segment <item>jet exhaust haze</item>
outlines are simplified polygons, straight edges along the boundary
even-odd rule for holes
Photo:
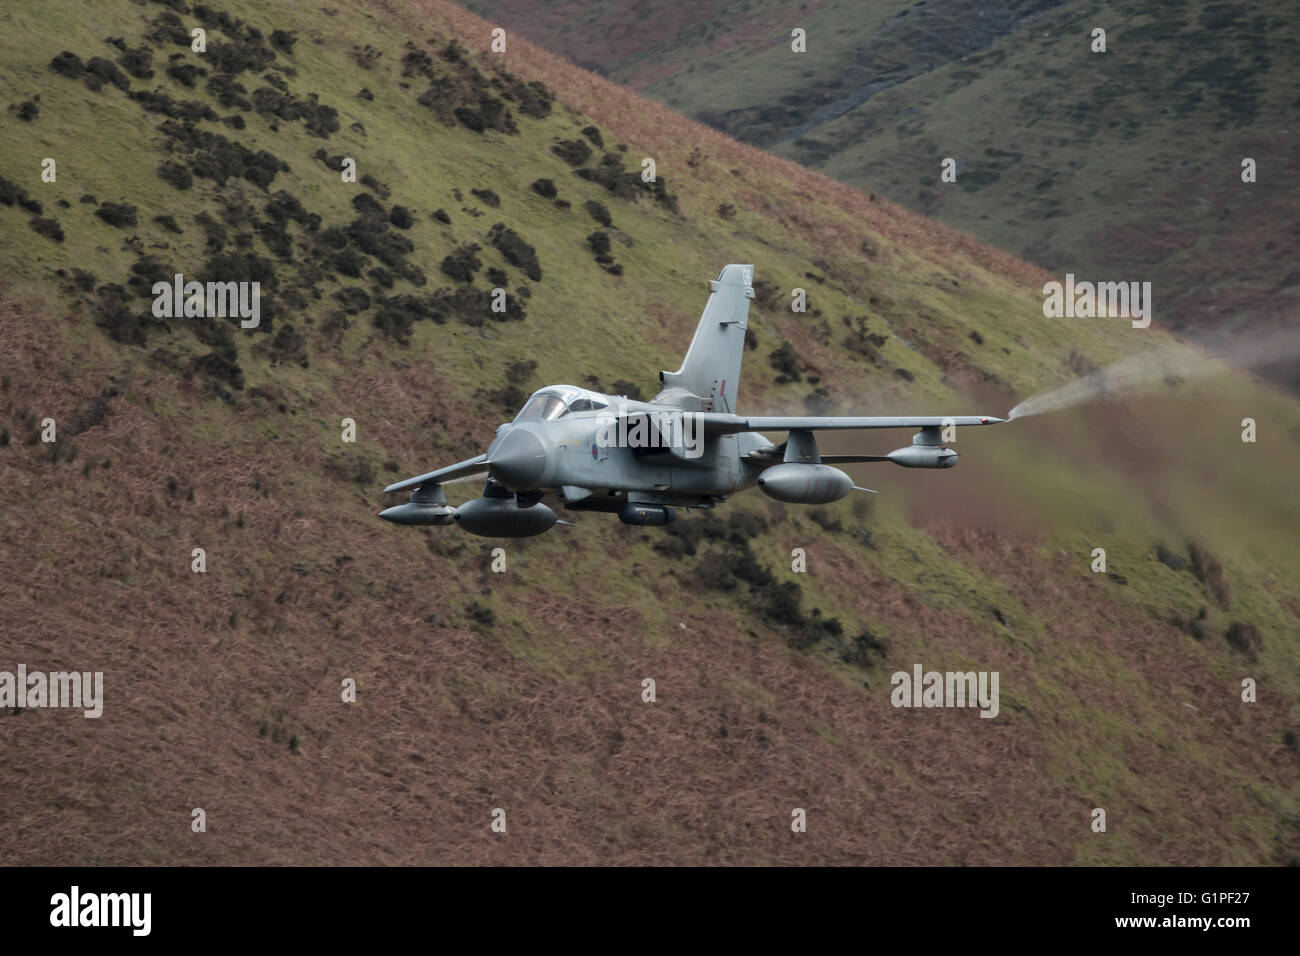
[[[1236,343],[1212,356],[1198,351],[1196,344],[1167,346],[1127,358],[1054,389],[1040,393],[1021,402],[1008,413],[1009,420],[1064,410],[1097,401],[1112,400],[1157,390],[1160,386],[1175,387],[1185,382],[1224,372],[1228,367],[1249,368],[1294,359],[1300,355],[1300,331],[1287,330],[1247,342]]]

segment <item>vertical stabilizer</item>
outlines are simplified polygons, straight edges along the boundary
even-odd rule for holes
[[[750,300],[754,298],[752,265],[730,264],[723,268],[716,279],[710,283],[711,292],[682,366],[677,372],[660,372],[660,378],[666,389],[681,389],[703,400],[706,410],[728,413],[735,412]]]

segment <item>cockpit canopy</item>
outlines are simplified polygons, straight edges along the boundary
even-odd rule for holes
[[[537,420],[549,421],[560,418],[565,414],[599,410],[607,407],[608,403],[602,396],[584,389],[567,385],[556,385],[541,389],[532,395],[514,421]]]

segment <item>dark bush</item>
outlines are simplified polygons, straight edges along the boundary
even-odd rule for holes
[[[159,281],[170,281],[179,270],[153,256],[144,256],[131,266],[127,287],[132,294],[140,298],[153,299],[152,286]]]
[[[635,401],[642,401],[646,399],[637,384],[623,380],[617,380],[611,384],[611,394],[618,395],[622,395]]]
[[[81,78],[86,68],[80,57],[69,51],[63,51],[54,57],[50,62],[49,67],[61,75],[73,79]]]
[[[466,611],[475,622],[488,626],[492,626],[495,622],[495,615],[492,608],[480,605],[476,600],[466,607]]]
[[[423,76],[429,79],[433,79],[432,58],[428,52],[417,48],[408,42],[407,46],[408,52],[402,57],[402,77]]]
[[[593,124],[581,129],[581,133],[598,148],[603,148],[603,139],[599,130]]]
[[[32,99],[21,103],[16,110],[16,114],[19,119],[28,123],[40,113],[39,107]]]
[[[106,284],[97,290],[96,312],[98,325],[106,330],[111,338],[122,343],[143,346],[146,342],[149,323],[149,318],[131,310],[126,303],[131,299],[126,289],[117,284]]]
[[[630,200],[635,199],[640,189],[648,185],[641,183],[639,173],[635,172],[625,172],[622,167],[622,160],[618,155],[610,153],[604,155],[595,169],[577,169],[574,174],[603,186],[607,191],[621,198]]]
[[[164,11],[150,21],[154,29],[145,34],[145,39],[156,44],[170,43],[177,46],[190,47],[192,39],[188,29],[177,14],[171,11]]]
[[[294,221],[304,226],[309,232],[315,232],[320,228],[321,220],[318,214],[308,212],[299,200],[283,189],[273,194],[265,207],[267,215],[277,222],[286,221]]]
[[[554,199],[558,194],[557,188],[551,179],[541,178],[534,181],[531,186],[534,192],[547,199]]]
[[[364,216],[368,215],[381,219],[387,218],[387,213],[383,206],[368,193],[362,192],[353,197],[351,202],[355,210]]]
[[[481,96],[479,103],[479,110],[485,123],[488,127],[503,133],[518,133],[511,113],[502,100],[491,96]]]
[[[191,370],[205,375],[220,382],[226,383],[237,389],[243,389],[244,377],[237,360],[237,353],[233,345],[227,349],[218,349],[191,360]]]
[[[551,147],[551,151],[570,165],[576,167],[582,166],[592,155],[592,150],[583,140],[569,140],[559,142]]]
[[[137,224],[136,207],[128,204],[120,204],[105,202],[95,212],[96,216],[109,225],[119,228],[134,228]]]
[[[272,50],[255,39],[237,40],[219,41],[209,42],[204,56],[216,72],[233,75],[248,71],[260,73],[272,65],[275,57]]]
[[[259,153],[259,158],[245,167],[243,171],[243,178],[249,182],[263,189],[268,188],[279,171],[278,164],[273,162],[263,162]]]
[[[58,242],[62,242],[66,236],[57,220],[50,218],[33,218],[28,223],[29,227],[40,235]]]
[[[353,287],[348,287],[334,292],[332,297],[339,302],[347,314],[356,314],[370,308],[371,302],[369,295],[363,290]]]
[[[389,221],[391,225],[404,230],[410,228],[414,224],[414,220],[410,210],[403,206],[399,205],[392,206],[389,216]]]
[[[1233,622],[1227,630],[1225,637],[1229,645],[1252,660],[1256,660],[1258,653],[1262,646],[1262,640],[1254,624],[1247,622]]]
[[[182,190],[189,189],[193,183],[193,176],[187,167],[169,160],[162,163],[156,171],[159,178],[178,189]]]
[[[386,201],[391,196],[391,190],[383,183],[370,173],[362,175],[360,182],[361,184],[379,196],[379,198]]]
[[[450,224],[451,221],[449,215],[441,208],[436,210],[431,214],[434,219],[445,224]]]
[[[755,304],[767,311],[775,311],[781,307],[782,299],[779,287],[774,283],[768,280],[759,278],[754,280],[753,287],[755,294]]]
[[[457,249],[443,259],[440,268],[442,272],[457,282],[468,283],[472,282],[477,271],[481,268],[482,264],[476,254],[479,248],[476,244],[470,244]]]
[[[738,587],[738,582],[725,563],[714,555],[710,555],[698,564],[693,573],[694,580],[697,586],[710,590],[731,591]]]
[[[601,231],[595,231],[586,237],[589,245],[598,257],[607,256],[611,248],[611,243],[607,234]]]
[[[534,374],[537,368],[536,360],[513,360],[506,368],[506,379],[509,384],[516,385],[521,385],[527,382]]]
[[[766,592],[766,600],[761,608],[769,623],[794,627],[802,626],[805,620],[801,610],[801,591],[799,585],[792,581],[781,581],[769,587]]]
[[[534,281],[541,281],[542,271],[534,248],[503,223],[498,223],[493,225],[488,234],[488,240],[498,250],[509,263],[522,269],[528,277]]]
[[[127,48],[118,59],[118,64],[130,75],[139,79],[148,79],[154,77],[154,72],[151,67],[152,56],[148,48],[143,47],[138,49]]]
[[[361,251],[376,258],[384,265],[404,275],[409,269],[403,258],[414,250],[414,245],[409,239],[390,230],[386,219],[372,215],[362,215],[353,220],[346,229],[348,237],[353,245]]]
[[[214,96],[223,108],[236,108],[246,111],[252,110],[252,104],[247,95],[247,89],[230,75],[220,73],[211,77],[207,83],[208,92]]]
[[[212,254],[221,251],[225,246],[228,236],[227,229],[206,211],[201,211],[194,217],[194,221],[205,231],[207,238],[205,253]]]
[[[100,90],[105,83],[111,83],[124,92],[130,89],[129,79],[110,61],[101,57],[94,57],[86,63],[83,79],[87,87],[94,91]]]
[[[769,355],[769,363],[779,374],[776,380],[779,383],[802,380],[802,362],[791,343],[786,341],[775,351]]]
[[[1197,617],[1193,619],[1183,618],[1176,615],[1171,619],[1171,623],[1200,642],[1206,638],[1208,631],[1208,609],[1202,606]]]
[[[328,258],[327,267],[343,275],[353,278],[360,278],[366,265],[366,258],[354,249],[345,249]]]
[[[35,200],[29,200],[25,190],[6,178],[0,175],[0,204],[12,207],[16,203],[28,209],[25,201],[36,202]],[[38,207],[35,212],[38,216],[41,211]]]
[[[401,295],[388,298],[376,297],[375,301],[376,309],[372,315],[373,326],[403,344],[408,344],[414,321],[430,319],[439,324],[446,323],[447,315],[435,307],[430,297],[420,297],[408,295]]]
[[[167,75],[182,85],[188,88],[193,88],[198,77],[207,73],[192,64],[182,62],[169,65],[166,70]]]
[[[316,93],[308,94],[308,103],[299,103],[299,111],[304,121],[304,126],[309,134],[323,138],[327,137],[341,128],[337,109],[317,102]]]
[[[590,216],[602,226],[607,227],[612,226],[612,219],[608,210],[602,203],[594,200],[590,200],[584,203],[584,207]]]
[[[886,643],[876,638],[870,631],[865,631],[854,638],[851,657],[845,660],[846,662],[855,664],[860,667],[867,668],[871,666],[873,662],[872,656],[882,660],[888,649]]]
[[[254,229],[266,246],[274,255],[283,260],[289,259],[292,254],[292,240],[287,231],[286,222],[264,221],[256,224]]]
[[[147,111],[160,114],[189,123],[193,123],[201,119],[216,122],[220,117],[208,104],[195,100],[175,101],[167,94],[141,90],[132,92],[127,95],[137,102]]]
[[[230,252],[211,255],[204,264],[202,274],[202,281],[239,282],[261,282],[262,316],[262,328],[266,328],[266,314],[270,311],[267,300],[269,292],[279,285],[274,264],[268,259],[250,252]]]
[[[267,187],[279,172],[288,170],[288,166],[268,151],[262,150],[255,153],[241,144],[230,141],[220,134],[200,129],[189,123],[180,124],[172,121],[162,123],[162,131],[176,140],[183,151],[193,153],[190,168],[195,176],[212,180],[222,186],[231,178],[243,178],[263,188]]]
[[[470,107],[461,106],[455,109],[454,112],[455,117],[464,125],[473,131],[481,133],[485,130],[487,125],[481,112]]]
[[[478,198],[487,205],[494,208],[499,207],[500,203],[500,198],[493,190],[484,188],[486,189],[477,189],[471,190],[472,195]]]
[[[1231,589],[1224,577],[1222,565],[1199,542],[1190,542],[1189,547],[1192,574],[1204,585],[1207,592],[1222,609],[1228,609],[1231,604]]]
[[[530,81],[525,86],[516,88],[513,92],[520,105],[520,111],[531,117],[541,119],[550,115],[554,98],[552,93],[545,85],[538,81]]]
[[[276,29],[272,33],[270,39],[271,44],[275,49],[287,54],[292,54],[294,46],[296,42],[296,36],[293,32]]]

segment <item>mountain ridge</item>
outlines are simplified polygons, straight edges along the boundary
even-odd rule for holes
[[[7,660],[106,672],[103,718],[24,710],[0,716],[1,838],[11,861],[113,864],[533,864],[1286,863],[1295,858],[1297,594],[1287,477],[1297,466],[1295,401],[1236,372],[1125,404],[1095,406],[961,437],[962,466],[940,474],[856,469],[884,494],[815,510],[786,507],[751,493],[658,532],[585,516],[538,539],[506,543],[507,573],[491,572],[491,541],[379,522],[385,483],[476,454],[528,389],[585,376],[644,389],[684,354],[710,278],[725,261],[755,261],[759,282],[739,401],[744,411],[987,412],[1169,338],[1118,320],[1057,324],[1041,316],[1040,271],[914,215],[702,129],[510,39],[504,65],[489,54],[487,23],[444,4],[337,2],[331,15],[270,0],[189,5],[109,1],[94,24],[69,0],[3,14],[4,100],[40,108],[0,127],[14,203],[0,206],[0,416]],[[149,288],[160,276],[219,274],[234,262],[275,280],[262,328],[152,319]],[[890,675],[923,667],[1001,672],[1001,714],[891,707]],[[209,60],[193,54],[164,13],[209,26]],[[64,51],[122,70],[125,90],[103,64],[72,79],[50,66]],[[479,298],[500,283],[518,309],[502,321]],[[1241,408],[1262,422],[1260,446],[1240,444]],[[1254,674],[1266,691],[1254,707],[1240,704],[1240,679]],[[635,186],[642,156],[656,158],[661,188]],[[905,443],[903,435],[853,439],[852,451]],[[604,235],[619,273],[597,260],[592,234]],[[337,156],[357,158],[358,183],[342,182]],[[1089,813],[1105,806],[1112,831],[1092,833]],[[505,839],[488,829],[495,806],[509,814]],[[794,807],[809,810],[809,833],[790,833]],[[794,286],[807,289],[809,312],[788,311]],[[208,811],[208,833],[189,831],[193,807]],[[36,219],[56,219],[64,239],[33,230]],[[57,182],[40,182],[43,157],[58,160]],[[795,547],[808,552],[809,574],[789,569]],[[358,681],[358,704],[339,699],[346,677]],[[58,442],[40,440],[45,417],[57,421]],[[658,702],[641,701],[645,677],[656,679]],[[1089,570],[1101,542],[1110,570]]]

